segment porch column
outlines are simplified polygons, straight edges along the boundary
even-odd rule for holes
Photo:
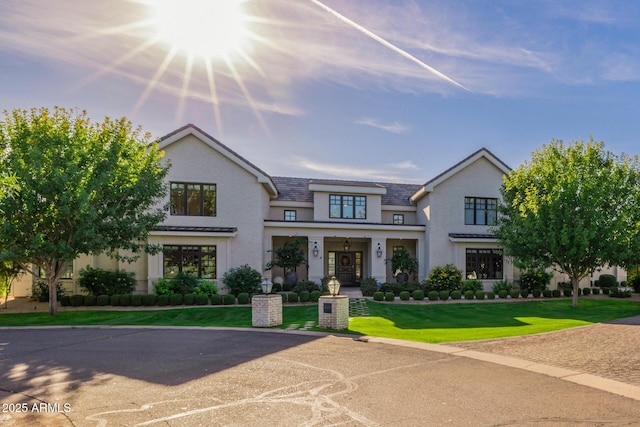
[[[386,238],[375,238],[375,237],[371,239],[371,246],[369,250],[371,257],[371,277],[383,283],[386,282],[386,268],[385,259],[391,257],[386,252]],[[378,257],[377,253],[379,246],[382,250],[382,256]]]
[[[273,248],[273,236],[269,234],[266,234],[263,241],[264,250],[263,255],[263,260],[262,265],[260,269],[261,274],[265,277],[273,281],[273,270],[266,270],[266,266],[269,261],[271,261],[273,256],[271,252]]]
[[[312,281],[318,284],[320,284],[324,275],[324,236],[308,236],[308,280]],[[318,255],[314,257],[314,250],[317,245]]]

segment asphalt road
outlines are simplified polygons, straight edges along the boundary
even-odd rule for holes
[[[640,426],[640,405],[637,401],[544,375],[448,354],[371,342],[362,342],[343,337],[250,331],[228,331],[208,329],[76,328],[0,329],[0,425],[5,426],[296,426],[359,425],[410,426]]]

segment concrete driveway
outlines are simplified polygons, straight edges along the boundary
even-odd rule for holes
[[[0,329],[0,426],[153,426],[319,426],[336,425],[435,426],[448,425],[475,426],[640,425],[640,405],[637,401],[537,373],[446,353],[375,342],[362,342],[347,337],[254,331],[229,331],[199,328],[162,329],[142,328],[51,328],[47,329]]]

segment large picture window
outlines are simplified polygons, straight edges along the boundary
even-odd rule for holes
[[[497,198],[487,198],[465,197],[465,225],[495,225],[497,217]]]
[[[216,278],[216,246],[188,246],[166,245],[163,247],[164,259],[164,267],[163,276],[169,278],[173,277],[179,272],[188,273],[203,278]]]
[[[204,216],[216,216],[216,184],[199,184],[172,182],[170,185],[170,211],[171,215]]]
[[[466,251],[466,277],[469,279],[503,279],[503,249],[478,249],[468,248]]]
[[[329,195],[330,213],[330,218],[357,219],[366,219],[366,196],[340,195]]]

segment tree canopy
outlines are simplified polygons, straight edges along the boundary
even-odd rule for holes
[[[132,127],[131,123],[125,118],[114,120],[106,118],[101,123],[92,123],[84,111],[68,110],[56,107],[52,112],[46,108],[5,112],[0,126],[0,169],[14,180],[11,194],[0,198],[0,260],[18,261],[24,269],[31,269],[27,263],[41,267],[45,272],[50,294],[50,314],[57,313],[56,284],[64,274],[67,264],[81,254],[117,253],[122,250],[134,255],[145,249],[147,232],[165,217],[165,210],[156,206],[166,193],[164,179],[169,167],[162,164],[162,154],[155,144],[151,144],[150,135]]]
[[[619,265],[626,266],[634,263],[640,247],[640,176],[637,157],[613,154],[605,149],[603,142],[596,142],[591,139],[587,144],[582,141],[566,144],[559,140],[555,140],[532,153],[532,158],[508,174],[504,180],[498,220],[494,232],[504,248],[506,254],[525,266],[552,267],[569,276],[573,286],[573,305],[577,305],[578,288],[580,280],[588,276],[597,268],[607,265]]]

